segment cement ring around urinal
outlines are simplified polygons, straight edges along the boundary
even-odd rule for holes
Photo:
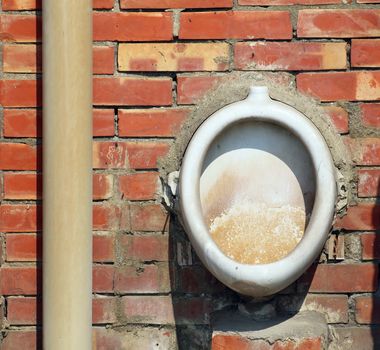
[[[335,167],[328,147],[322,135],[313,123],[305,116],[297,110],[286,104],[270,99],[267,87],[252,87],[248,96],[245,100],[223,107],[204,121],[194,134],[189,143],[182,162],[179,181],[179,198],[180,214],[184,227],[195,250],[202,262],[213,275],[223,283],[232,289],[242,294],[253,296],[262,296],[271,295],[285,288],[299,278],[318,256],[323,248],[331,227],[335,211],[336,191]],[[303,238],[291,253],[278,261],[266,264],[242,264],[228,257],[220,250],[211,237],[203,217],[200,196],[200,179],[203,165],[208,150],[214,139],[226,129],[235,124],[244,121],[258,121],[275,124],[290,131],[296,137],[300,140],[307,150],[312,161],[315,177],[315,193],[313,209]]]

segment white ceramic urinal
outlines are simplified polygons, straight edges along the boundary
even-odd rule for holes
[[[320,253],[327,238],[333,220],[336,197],[335,169],[331,155],[323,137],[313,123],[300,112],[286,104],[272,100],[266,87],[253,87],[245,100],[227,106],[214,113],[200,126],[191,139],[182,162],[179,183],[179,194],[181,217],[193,247],[204,264],[219,280],[234,290],[246,295],[261,296],[274,294],[294,282],[312,263]]]

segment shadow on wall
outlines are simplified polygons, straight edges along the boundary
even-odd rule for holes
[[[209,350],[212,346],[213,321],[221,317],[228,317],[242,310],[246,310],[252,314],[256,313],[265,319],[270,319],[271,326],[280,323],[299,312],[306,298],[317,264],[313,265],[301,279],[261,304],[255,303],[253,298],[241,295],[231,290],[216,279],[203,265],[194,252],[185,232],[176,215],[172,215],[170,220],[169,233],[170,246],[169,251],[169,259],[171,263],[170,278],[174,316],[178,346],[179,350]],[[260,324],[253,320],[256,329],[260,329]],[[252,330],[251,325],[247,324],[248,328],[243,330]],[[268,326],[268,321],[262,325]]]

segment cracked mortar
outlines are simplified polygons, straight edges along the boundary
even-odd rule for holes
[[[312,98],[301,94],[296,90],[293,75],[285,73],[233,72],[219,79],[215,87],[198,100],[176,139],[167,156],[159,161],[160,174],[164,187],[173,186],[169,181],[169,174],[179,170],[184,153],[189,142],[197,128],[213,113],[226,105],[239,101],[247,97],[250,86],[266,85],[269,89],[270,96],[274,99],[290,105],[302,113],[313,122],[323,136],[331,152],[336,169],[337,191],[336,212],[338,216],[344,215],[347,205],[351,198],[351,192],[353,185],[353,173],[349,154],[341,136],[337,132],[328,115],[319,102]],[[175,211],[175,198],[170,198],[171,209]],[[171,193],[167,189],[166,193]]]

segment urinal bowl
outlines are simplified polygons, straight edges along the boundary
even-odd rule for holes
[[[270,98],[266,87],[253,87],[245,100],[226,106],[207,118],[194,134],[186,150],[180,171],[179,188],[180,213],[185,229],[196,252],[204,264],[213,275],[232,289],[245,295],[262,296],[274,294],[292,283],[309,267],[319,254],[326,240],[333,221],[336,197],[335,167],[329,150],[322,135],[310,120],[294,108]],[[227,225],[218,242],[210,232],[217,217],[225,219],[230,210],[243,212],[243,219],[253,220],[256,231],[270,243],[269,251],[281,247],[279,241],[269,239],[263,227],[260,218],[273,212],[271,208],[281,209],[297,208],[297,213],[303,213],[304,233],[298,244],[278,260],[255,261],[255,248],[263,242],[248,238],[244,241],[241,250],[249,253],[251,246],[253,253],[245,259],[235,257],[239,249],[229,253],[222,247],[224,236],[232,237],[231,226]],[[289,213],[285,212],[278,217],[274,216],[273,221],[285,219]],[[246,226],[235,220],[243,233]]]

